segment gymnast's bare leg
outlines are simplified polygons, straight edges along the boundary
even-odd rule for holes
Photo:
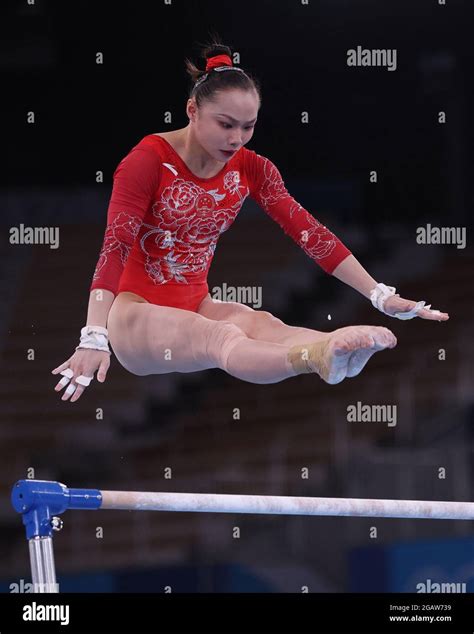
[[[315,349],[329,354],[333,353],[332,368],[322,377],[330,383],[338,383],[346,377],[353,377],[359,374],[374,353],[383,349],[396,347],[397,341],[395,336],[388,328],[368,326],[353,326],[341,328],[329,333],[306,328],[287,325],[267,311],[259,311],[237,302],[225,302],[214,300],[208,294],[201,304],[198,313],[211,319],[223,319],[236,324],[251,338],[261,341],[290,345],[290,357],[296,360],[294,364],[302,370],[298,373],[315,371],[311,363],[299,363],[298,357],[304,357],[305,351],[309,354],[312,343],[319,342],[319,346],[313,347],[313,354]]]
[[[275,337],[276,341],[268,341],[251,338],[245,330],[234,321],[223,318],[207,318],[205,314],[211,300],[208,294],[196,313],[182,309],[153,305],[132,293],[120,293],[115,299],[108,316],[109,340],[115,355],[119,361],[128,371],[141,376],[174,372],[185,373],[215,368],[220,368],[232,376],[248,382],[261,384],[276,383],[292,376],[308,372],[318,373],[327,383],[337,383],[347,376],[348,363],[352,355],[357,351],[372,349],[376,345],[381,349],[396,346],[396,338],[387,329],[367,326],[353,327],[330,333],[320,333],[311,330],[313,340],[300,342],[289,336],[306,337],[306,332],[285,331],[280,338],[266,330],[268,337]],[[248,332],[253,333],[252,327]]]

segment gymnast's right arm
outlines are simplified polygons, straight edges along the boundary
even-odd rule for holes
[[[71,357],[52,371],[53,374],[60,373],[63,377],[55,387],[56,392],[68,385],[61,400],[66,400],[72,395],[71,402],[75,402],[94,378],[94,373],[98,370],[97,379],[104,383],[110,363],[110,350],[108,344],[107,318],[116,294],[123,269],[140,228],[152,197],[158,186],[161,164],[159,156],[148,145],[134,148],[119,164],[114,173],[114,184],[107,215],[107,224],[102,246],[91,283],[86,324],[81,330],[81,336],[79,344]]]

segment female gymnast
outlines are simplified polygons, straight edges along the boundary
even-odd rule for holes
[[[330,385],[359,374],[374,352],[397,345],[395,335],[385,327],[353,326],[325,332],[288,325],[268,312],[255,310],[244,304],[212,300],[206,280],[219,236],[232,225],[248,195],[324,270],[360,292],[380,311],[400,319],[420,318],[444,321],[450,317],[419,302],[402,299],[394,288],[375,282],[346,246],[290,196],[276,166],[268,159],[244,147],[252,137],[261,104],[260,82],[233,64],[231,50],[217,38],[201,51],[207,62],[205,72],[186,59],[187,70],[193,82],[186,109],[189,123],[184,129],[147,135],[124,157],[115,170],[103,244],[92,280],[86,327],[82,328],[80,342],[72,356],[51,372],[63,376],[55,388],[58,392],[67,385],[61,400],[77,401],[98,370],[97,379],[104,383],[110,363],[109,337],[115,356],[126,370],[140,376],[173,372],[187,373],[216,367],[244,381],[263,384],[275,383],[302,373],[316,373]]]

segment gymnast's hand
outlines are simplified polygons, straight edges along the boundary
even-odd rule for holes
[[[386,313],[393,316],[396,313],[401,313],[410,312],[417,304],[417,302],[401,298],[397,295],[393,295],[385,300],[384,307]],[[431,308],[431,305],[418,308],[415,315],[423,319],[445,321],[449,319],[449,314],[438,311]]]
[[[91,349],[81,349],[76,351],[68,360],[56,368],[52,370],[52,374],[60,373],[64,376],[55,387],[56,392],[61,391],[64,386],[68,385],[63,395],[61,400],[66,401],[71,397],[71,402],[76,402],[94,377],[94,373],[98,370],[97,378],[102,384],[105,380],[110,364],[110,355],[108,352]]]

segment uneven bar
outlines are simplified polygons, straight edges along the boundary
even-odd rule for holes
[[[374,499],[274,496],[254,495],[179,493],[161,492],[101,491],[102,498],[101,509],[110,509],[144,511],[198,512],[300,515],[313,516],[338,516],[429,519],[474,520],[474,503],[468,502]]]

